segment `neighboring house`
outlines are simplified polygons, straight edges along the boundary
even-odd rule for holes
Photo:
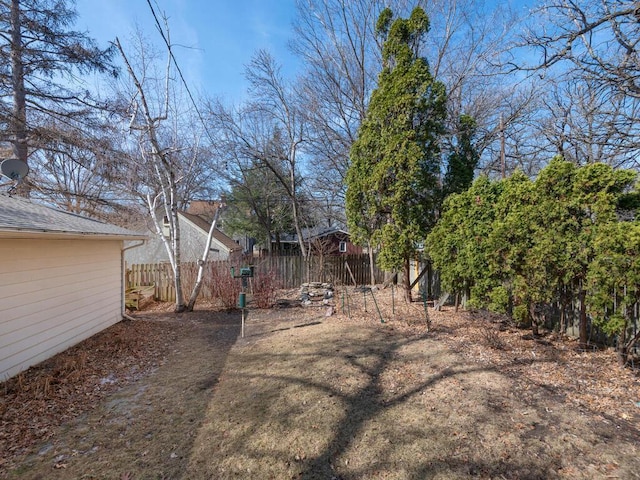
[[[201,215],[208,219],[212,219],[216,211],[220,205],[220,201],[210,200],[194,200],[189,203],[189,205],[186,212],[195,215]],[[219,220],[218,226],[221,226],[221,221]]]
[[[195,262],[202,258],[213,218],[213,214],[200,213],[178,212],[178,218],[180,230],[180,253],[182,262]],[[151,264],[168,262],[169,258],[163,240],[155,233],[149,232],[150,239],[145,246],[127,251],[125,257],[127,264]],[[215,228],[207,260],[229,260],[242,253],[242,247],[236,242],[217,228]],[[165,236],[169,236],[168,225],[165,225]]]
[[[344,255],[359,254],[363,253],[362,247],[355,245],[351,243],[349,233],[343,230],[335,228],[323,229],[316,228],[303,230],[303,237],[306,243],[311,249],[313,254],[336,255]],[[300,249],[297,234],[280,236],[279,241],[276,239],[272,239],[272,251],[291,255],[296,255],[300,254]]]
[[[122,320],[124,309],[124,269],[123,254],[124,242],[128,240],[142,240],[146,236],[119,227],[44,206],[25,199],[0,194],[0,382],[52,356]]]

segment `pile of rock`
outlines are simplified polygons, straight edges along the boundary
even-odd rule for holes
[[[334,289],[333,284],[320,282],[311,282],[302,284],[300,291],[300,299],[303,305],[311,305],[312,302],[317,301],[322,301],[323,304],[328,305],[334,296]]]

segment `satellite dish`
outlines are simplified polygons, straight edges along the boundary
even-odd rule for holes
[[[5,160],[0,163],[0,172],[5,176],[15,181],[19,181],[23,179],[29,172],[29,168],[26,163],[14,158],[10,158]]]

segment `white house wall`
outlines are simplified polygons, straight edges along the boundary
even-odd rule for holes
[[[195,226],[190,222],[180,217],[181,239],[181,257],[183,262],[195,262],[202,257],[208,236],[208,232],[204,232],[199,228]],[[228,249],[214,238],[212,238],[211,249],[207,259],[213,261],[218,260],[226,260],[228,257]]]
[[[122,319],[121,241],[94,240],[0,239],[0,382],[54,355],[87,338]]]
[[[193,224],[179,216],[181,241],[181,262],[195,262],[202,257],[207,238],[208,232],[204,232]],[[125,258],[128,265],[137,264],[148,264],[168,262],[168,256],[163,241],[154,233],[149,233],[149,239],[145,245],[125,251]],[[214,238],[213,238],[209,254],[208,259],[212,261],[219,260],[225,260],[229,258],[229,251],[227,247]],[[137,242],[130,242],[134,244]]]
[[[125,259],[128,265],[137,264],[151,264],[168,262],[169,261],[167,252],[163,242],[155,233],[149,233],[149,237],[143,245],[138,247],[132,248],[125,251]],[[139,244],[141,242],[133,241],[131,242],[125,242],[127,246]]]

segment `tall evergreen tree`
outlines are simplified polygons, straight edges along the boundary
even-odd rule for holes
[[[429,28],[429,21],[423,9],[416,7],[408,19],[392,19],[392,12],[386,8],[380,15],[376,30],[386,37],[383,47],[383,68],[379,76],[378,87],[372,94],[367,113],[351,150],[351,163],[347,174],[346,211],[349,228],[357,241],[380,247],[379,262],[381,267],[390,270],[404,269],[404,284],[409,286],[409,262],[416,254],[416,244],[423,241],[435,220],[435,208],[441,195],[439,186],[440,156],[439,140],[444,128],[446,96],[444,85],[432,78],[427,60],[419,56],[421,43]]]
[[[445,197],[453,193],[459,193],[463,192],[469,188],[473,181],[475,168],[477,167],[480,156],[473,143],[473,139],[476,129],[476,123],[472,116],[466,115],[461,115],[459,119],[457,129],[458,133],[457,138],[457,142],[453,150],[449,155],[447,168],[443,183],[443,193]]]
[[[100,49],[93,40],[84,33],[71,30],[77,15],[69,0],[0,0],[0,109],[0,122],[6,135],[2,140],[11,144],[14,156],[26,163],[29,155],[28,146],[39,144],[44,138],[53,136],[42,131],[57,122],[71,124],[86,113],[92,104],[86,89],[77,88],[77,74],[92,71],[115,71],[110,62],[113,51],[109,49]]]

